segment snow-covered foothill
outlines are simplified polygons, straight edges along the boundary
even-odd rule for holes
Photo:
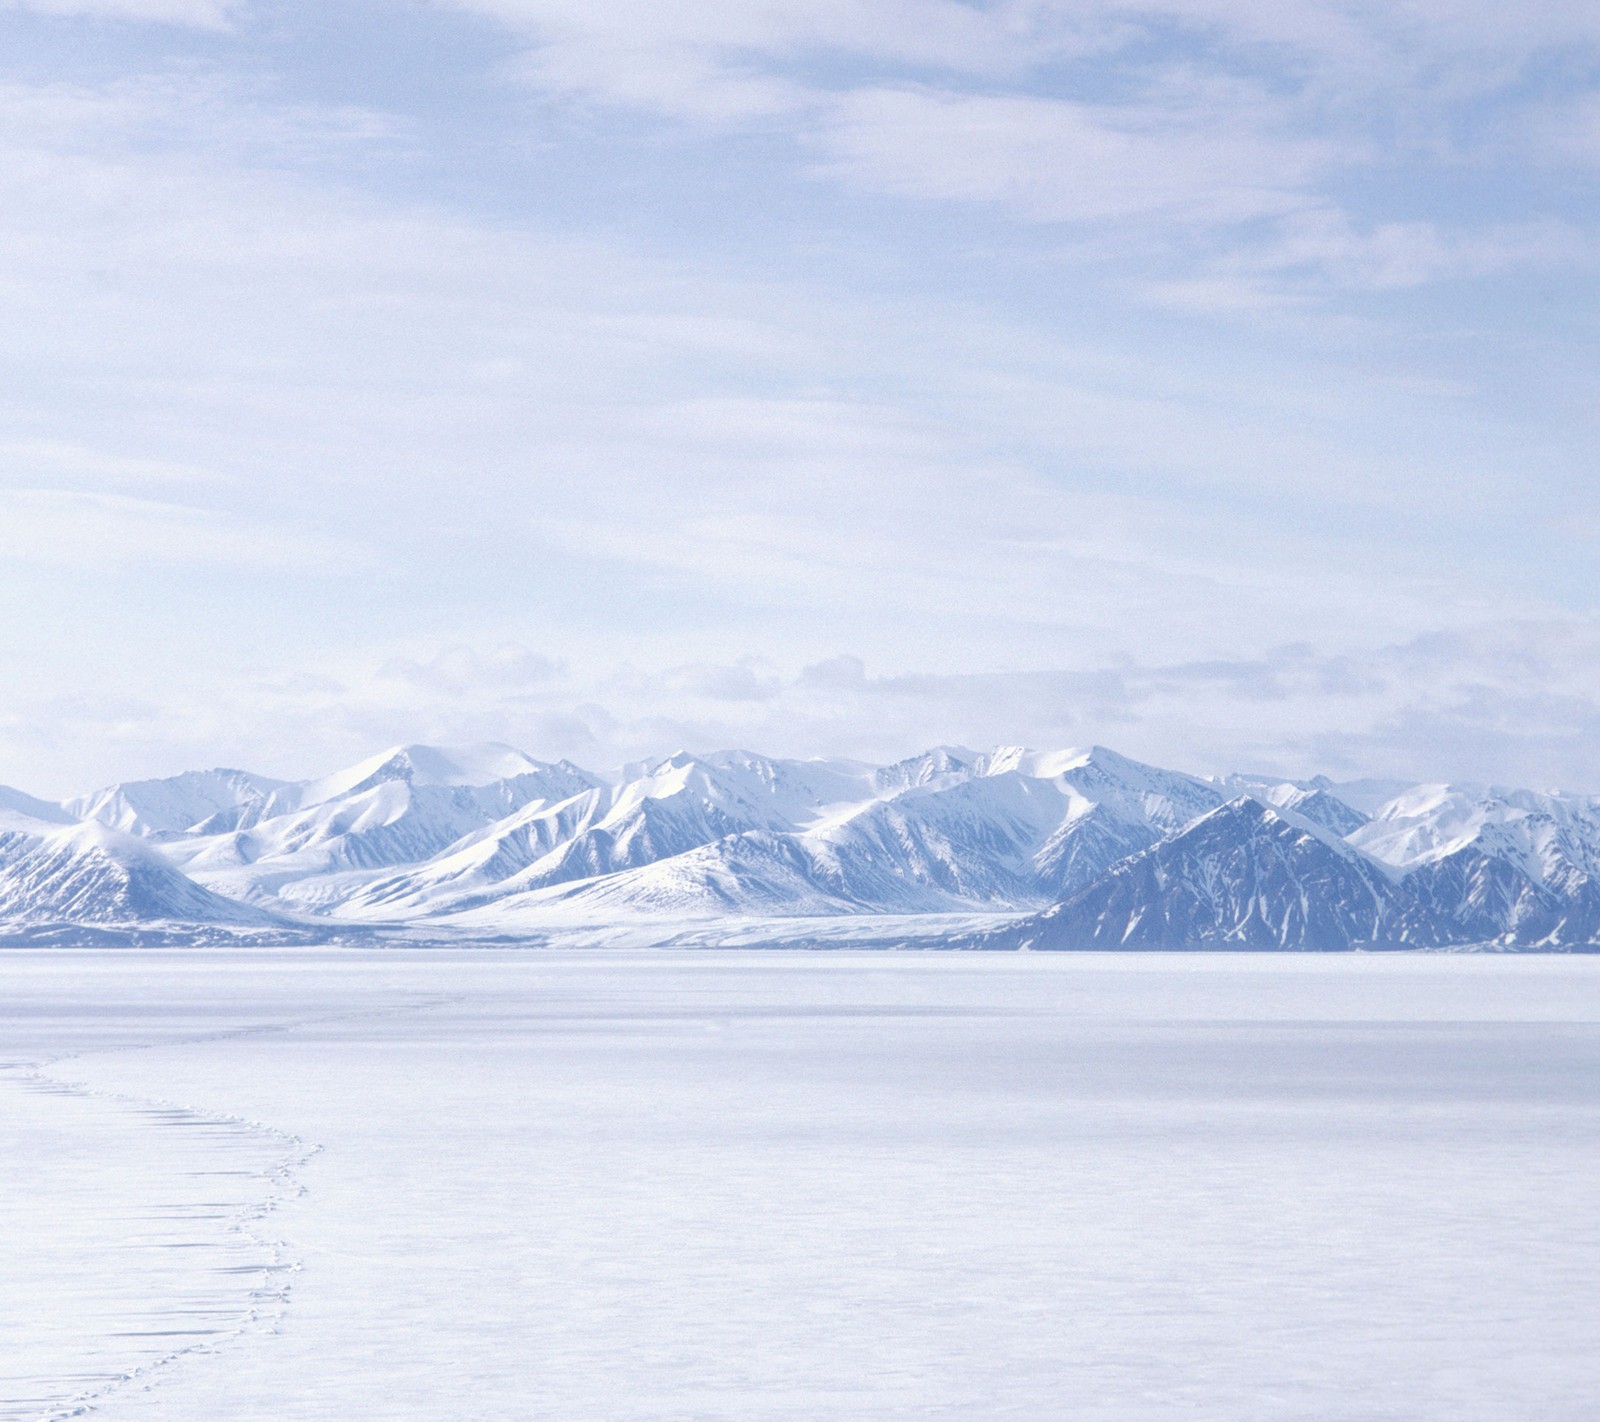
[[[86,821],[38,837],[16,834],[0,836],[0,932],[128,925],[200,925],[263,930],[290,927],[277,916],[207,890],[176,869],[154,845],[95,821]]]

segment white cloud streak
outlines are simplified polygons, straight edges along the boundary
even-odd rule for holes
[[[687,0],[668,6],[633,0],[594,5],[582,0],[450,0],[458,6],[496,19],[534,40],[540,64],[564,67],[584,79],[569,90],[614,103],[652,102],[670,110],[683,95],[669,87],[654,92],[643,78],[649,69],[692,70],[703,84],[826,55],[991,79],[1014,78],[1083,55],[1110,56],[1177,32],[1201,48],[1238,60],[1269,51],[1292,56],[1291,72],[1308,73],[1329,87],[1386,88],[1399,81],[1497,87],[1529,57],[1553,46],[1593,46],[1600,42],[1600,18],[1584,0],[1554,0],[1538,6],[1513,7],[1484,0],[1306,0],[1288,6],[1276,0],[995,0],[970,6],[947,0]]]
[[[284,574],[304,574],[332,568],[346,577],[370,562],[370,554],[354,541],[244,521],[231,514],[182,504],[109,493],[24,488],[0,490],[0,556],[15,563],[42,563],[72,568],[93,567],[103,572],[150,564],[262,569]]]
[[[969,7],[944,0],[689,0],[673,6],[569,0],[457,0],[531,40],[524,72],[546,94],[707,125],[756,125],[790,133],[811,157],[812,175],[919,202],[986,204],[1031,223],[1117,224],[1202,266],[1162,280],[1166,303],[1195,310],[1265,306],[1339,286],[1379,291],[1511,270],[1521,264],[1590,261],[1592,243],[1548,220],[1455,232],[1419,216],[1360,222],[1341,210],[1340,181],[1407,161],[1471,165],[1519,134],[1523,161],[1592,162],[1592,98],[1540,117],[1500,122],[1464,149],[1457,120],[1466,104],[1510,91],[1539,57],[1562,51],[1569,62],[1600,54],[1600,20],[1591,5],[1564,3],[1520,8],[1461,0],[1312,0],[1292,6],[1265,0],[1001,0]],[[1283,226],[1265,245],[1251,235],[1229,242],[1220,260],[1256,264],[1256,284],[1202,268],[1220,256],[1199,235],[1277,218]]]
[[[1233,224],[1282,213],[1304,205],[1307,181],[1338,154],[1326,141],[1280,139],[1246,116],[1209,111],[1182,118],[1145,108],[1114,107],[1019,96],[964,95],[922,90],[877,89],[852,93],[832,105],[815,139],[826,156],[819,171],[885,191],[911,197],[1001,204],[1031,222],[1089,222],[1152,218],[1186,224]]]
[[[242,7],[238,0],[0,0],[0,12],[8,8],[67,18],[95,18],[144,23],[166,24],[211,29],[224,29]]]

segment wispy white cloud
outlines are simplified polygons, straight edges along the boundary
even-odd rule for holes
[[[0,490],[0,556],[18,563],[37,563],[108,570],[154,564],[266,569],[282,573],[356,575],[370,562],[370,553],[354,540],[242,520],[228,512],[121,494],[54,489],[4,488]]]
[[[858,0],[686,0],[682,5],[589,5],[576,0],[457,0],[529,39],[526,76],[549,95],[665,117],[779,129],[800,142],[810,175],[921,202],[984,204],[1029,223],[1113,224],[1137,229],[1178,267],[1148,281],[1172,307],[1231,310],[1272,300],[1243,277],[1203,270],[1220,252],[1194,231],[1283,218],[1286,226],[1265,248],[1248,232],[1221,251],[1271,268],[1279,291],[1309,278],[1301,299],[1317,298],[1319,283],[1384,290],[1588,257],[1588,243],[1552,219],[1443,224],[1423,216],[1344,211],[1351,177],[1411,164],[1471,165],[1516,143],[1515,161],[1588,162],[1592,101],[1584,96],[1552,111],[1516,92],[1531,66],[1555,52],[1571,65],[1600,55],[1600,19],[1581,3],[1513,8],[1468,0],[1312,0],[1295,6],[1246,0],[1003,0],[969,7],[944,0],[897,0],[887,7]],[[1472,104],[1491,99],[1505,106],[1489,124],[1473,120]]]
[[[814,99],[814,85],[788,71],[822,55],[856,56],[887,64],[923,66],[955,73],[1002,73],[1029,62],[1043,37],[1051,53],[1062,50],[1065,26],[1028,15],[1024,7],[1007,7],[1003,16],[951,0],[697,0],[676,6],[631,0],[599,5],[562,0],[461,0],[462,7],[501,20],[534,41],[524,72],[552,93],[700,121],[734,122],[804,110]]]
[[[1276,57],[1281,75],[1330,89],[1355,83],[1363,92],[1390,88],[1401,81],[1451,92],[1503,86],[1530,57],[1552,47],[1600,45],[1600,21],[1582,0],[1516,8],[1481,0],[1305,0],[1288,6],[1275,0],[994,0],[969,6],[945,0],[686,0],[668,7],[636,0],[594,5],[582,0],[450,0],[462,8],[498,19],[534,42],[542,76],[571,76],[565,91],[613,103],[644,103],[665,111],[701,111],[691,92],[649,84],[649,70],[694,74],[697,85],[753,78],[799,61],[828,56],[960,75],[1018,79],[1064,60],[1129,52],[1160,54],[1180,38],[1190,51],[1215,56],[1218,73]]]
[[[451,645],[426,658],[397,656],[383,663],[377,670],[377,679],[405,684],[428,694],[458,695],[479,693],[485,690],[514,693],[546,684],[565,670],[562,663],[514,643],[506,643],[484,651],[460,643]],[[325,679],[322,688],[340,694],[344,689],[342,683]]]
[[[1461,282],[1516,273],[1567,273],[1594,268],[1600,258],[1600,233],[1552,219],[1452,229],[1431,221],[1380,222],[1363,229],[1342,211],[1320,207],[1283,214],[1263,239],[1241,241],[1202,264],[1193,275],[1137,283],[1139,299],[1177,310],[1249,316],[1305,308],[1316,300],[1338,293],[1393,293],[1444,282]]]
[[[172,461],[131,456],[54,440],[36,439],[0,443],[0,486],[11,488],[57,488],[89,490],[102,489],[115,490],[213,484],[219,481],[214,472],[196,466]]]
[[[832,105],[816,139],[826,156],[819,170],[904,196],[1000,204],[1031,222],[1084,222],[1155,218],[1186,224],[1241,223],[1305,205],[1307,181],[1340,155],[1338,146],[1323,139],[1285,137],[1271,132],[1250,115],[1209,110],[1180,115],[1145,107],[1097,105],[1025,96],[969,95],[918,89],[875,89],[849,94]]]
[[[1339,285],[1374,290],[1403,289],[1434,281],[1477,277],[1524,267],[1560,268],[1594,258],[1598,242],[1569,224],[1550,220],[1499,225],[1467,231],[1449,231],[1432,222],[1386,222],[1361,232],[1344,213],[1324,209],[1293,214],[1282,221],[1269,243],[1233,255],[1230,265],[1236,270],[1279,276],[1290,273],[1316,273]]]
[[[243,7],[243,0],[0,0],[0,10],[11,8],[64,17],[86,17],[190,26],[208,29],[222,29]]]

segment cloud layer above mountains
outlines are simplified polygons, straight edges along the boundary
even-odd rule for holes
[[[412,6],[42,0],[0,7],[0,542],[8,705],[0,727],[0,780],[70,786],[226,759],[294,775],[382,740],[489,735],[593,761],[704,743],[892,756],[934,741],[1109,741],[1167,763],[1500,778],[1587,786],[1600,677],[1590,553],[1600,515],[1592,475],[1600,23],[1591,7],[1164,0],[1147,4],[691,0],[678,6],[495,0]]]

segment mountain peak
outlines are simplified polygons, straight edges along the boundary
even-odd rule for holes
[[[61,805],[48,802],[8,786],[0,786],[0,832],[42,833],[53,825],[73,824],[77,818]]]
[[[387,781],[402,780],[413,784],[453,787],[482,787],[551,768],[504,743],[486,742],[449,746],[414,743],[394,746],[329,776],[308,783],[300,801],[305,805],[360,791]]]
[[[236,816],[243,808],[262,805],[285,786],[285,782],[238,769],[225,767],[204,771],[186,771],[169,777],[119,783],[65,802],[64,807],[75,818],[99,821],[131,834],[155,837],[183,834],[219,817]]]
[[[953,776],[958,777],[974,774],[984,758],[966,747],[942,745],[877,770],[874,777],[880,789],[891,793],[936,784]]]

